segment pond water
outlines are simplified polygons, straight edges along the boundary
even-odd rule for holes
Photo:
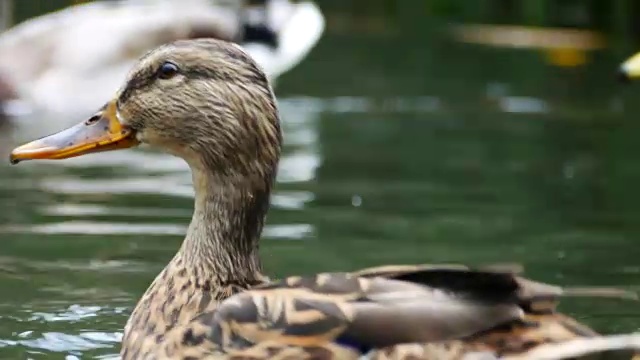
[[[267,273],[274,276],[351,269],[389,263],[454,262],[478,264],[513,262],[524,265],[528,275],[538,280],[565,285],[615,286],[640,292],[640,155],[638,150],[640,90],[615,83],[613,75],[621,54],[609,52],[593,57],[587,66],[570,70],[550,67],[540,53],[455,44],[440,37],[360,36],[328,36],[302,65],[280,79],[277,87],[284,126],[285,149],[261,250]],[[93,155],[61,162],[28,162],[18,166],[0,165],[0,336],[0,358],[67,359],[111,358],[118,354],[122,328],[137,299],[178,248],[191,214],[192,194],[188,169],[181,160],[146,149]],[[640,308],[637,303],[614,300],[570,299],[561,309],[605,333],[640,330]],[[0,147],[4,157],[13,145],[65,126],[57,120],[43,117],[22,120],[16,128],[4,129]]]

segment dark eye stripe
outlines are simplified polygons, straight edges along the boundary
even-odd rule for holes
[[[143,89],[149,86],[158,78],[167,79],[173,76],[179,72],[179,68],[173,63],[169,62],[165,62],[156,70],[149,68],[134,75],[125,86],[117,101],[118,105],[128,100],[135,91]],[[175,69],[175,73],[171,74],[174,71]]]
[[[124,89],[121,93],[117,101],[118,105],[122,103],[127,101],[132,95],[136,91],[144,88],[149,86],[155,79],[155,77],[153,73],[147,70],[136,74],[127,82]]]

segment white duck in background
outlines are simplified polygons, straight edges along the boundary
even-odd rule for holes
[[[168,42],[183,38],[212,37],[239,42],[261,65],[272,81],[294,67],[305,57],[318,41],[324,30],[324,19],[320,10],[312,1],[269,0],[253,1],[256,5],[245,7],[237,0],[233,6],[210,0],[125,0],[119,1],[100,1],[74,6],[25,21],[0,35],[0,98],[4,97],[5,111],[10,117],[36,113],[71,121],[90,112],[115,91],[137,59],[149,50]]]

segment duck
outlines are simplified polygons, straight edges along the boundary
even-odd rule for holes
[[[89,115],[118,88],[120,81],[138,58],[148,51],[162,44],[180,39],[215,38],[240,43],[259,62],[272,82],[299,64],[310,52],[321,38],[325,26],[323,14],[314,1],[266,0],[246,2],[236,1],[228,5],[210,0],[187,0],[178,2],[170,0],[111,0],[82,3],[24,21],[0,34],[0,95],[3,111],[8,118],[42,118],[42,114],[56,122]]]
[[[115,95],[84,122],[15,148],[10,155],[11,164],[38,159],[65,159],[100,152],[121,150],[144,144],[184,159],[191,171],[195,195],[193,216],[179,250],[141,296],[124,327],[121,359],[355,359],[366,358],[382,360],[463,359],[559,359],[597,354],[610,350],[631,351],[640,349],[640,338],[633,334],[603,336],[556,309],[558,301],[564,296],[607,296],[635,298],[633,293],[615,289],[562,287],[526,279],[516,267],[498,264],[474,267],[450,264],[385,265],[349,272],[328,272],[272,280],[264,274],[259,254],[259,242],[275,180],[282,144],[278,106],[272,86],[264,71],[240,45],[217,39],[197,39],[172,42],[149,52],[136,63]]]

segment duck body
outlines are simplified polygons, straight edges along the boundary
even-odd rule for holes
[[[37,112],[51,114],[61,119],[85,116],[90,113],[115,91],[138,58],[151,49],[175,40],[207,37],[238,42],[247,47],[247,51],[254,54],[272,81],[299,63],[316,44],[324,29],[324,17],[313,1],[305,1],[294,4],[286,0],[269,0],[267,11],[273,16],[265,20],[266,26],[273,27],[278,41],[277,45],[248,40],[244,42],[243,11],[239,6],[229,6],[208,0],[167,1],[129,0],[125,1],[98,1],[74,6],[28,20],[3,33],[0,37],[0,75],[18,95],[22,110],[7,112],[16,114]]]
[[[525,279],[512,270],[493,267],[474,269],[446,265],[390,266],[366,269],[350,273],[326,273],[308,277],[291,277],[271,282],[263,275],[259,254],[259,238],[265,221],[280,155],[282,140],[278,108],[269,79],[249,54],[236,44],[210,39],[176,41],[162,46],[139,59],[114,97],[87,120],[70,128],[14,149],[10,156],[13,163],[33,159],[60,159],[148,144],[184,159],[191,169],[195,191],[194,212],[184,240],[178,252],[143,295],[126,323],[121,352],[123,359],[355,359],[365,356],[378,360],[475,359],[561,359],[600,354],[610,350],[628,351],[640,348],[637,336],[622,342],[597,335],[593,330],[556,311],[557,300],[566,295],[622,295],[626,292],[598,289],[565,289]]]
[[[208,290],[184,293],[176,288],[161,295],[172,299],[175,293],[184,300],[154,308],[154,300],[141,307],[145,311],[131,316],[123,344],[123,359],[153,358],[178,359],[184,356],[200,359],[358,359],[364,357],[381,360],[462,359],[536,359],[542,354],[554,354],[553,345],[579,339],[597,338],[598,333],[555,310],[559,298],[572,290],[530,281],[513,273],[496,269],[471,269],[461,265],[404,265],[366,269],[351,273],[326,273],[308,277],[291,277],[271,282],[263,279],[256,285],[238,283],[215,287],[215,291]],[[568,356],[552,358],[578,358],[584,353],[591,357],[617,349],[606,345],[592,350],[578,344]],[[189,283],[182,280],[174,284]]]

